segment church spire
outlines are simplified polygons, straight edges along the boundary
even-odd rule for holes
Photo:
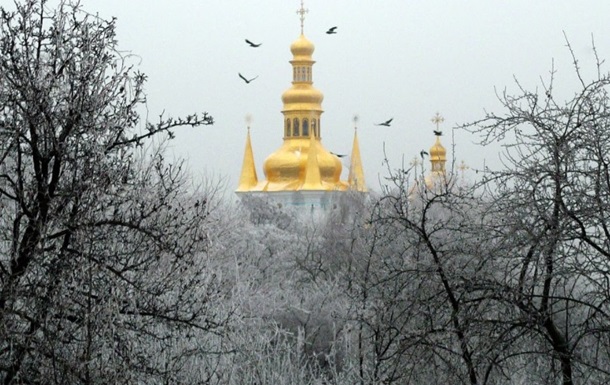
[[[251,118],[249,115],[246,117],[247,127],[247,136],[241,173],[239,183],[237,190],[238,192],[245,191],[249,191],[257,185],[258,181],[254,159],[250,136],[250,128]]]
[[[308,157],[305,172],[304,182],[302,186],[302,190],[321,190],[323,189],[320,170],[319,164],[317,158],[317,142],[314,135],[313,131],[310,131],[309,138],[309,146]]]
[[[348,179],[348,184],[350,189],[363,192],[367,191],[364,176],[360,154],[358,139],[357,134],[357,127],[358,117],[357,115],[353,117],[354,123],[354,135],[351,158],[350,159],[350,165]]]

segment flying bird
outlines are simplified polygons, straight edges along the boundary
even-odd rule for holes
[[[442,136],[442,131],[434,130],[433,131],[436,136]]]
[[[331,152],[330,152],[331,154],[337,156],[338,158],[342,158],[346,156],[345,154],[338,154]]]
[[[243,80],[248,84],[257,78],[259,77],[257,76],[253,78],[249,79],[248,79],[245,77],[240,73],[238,73],[239,77]]]
[[[376,124],[378,126],[384,126],[389,127],[393,119],[393,118],[390,119],[382,123]]]
[[[339,27],[335,26],[330,28],[326,31],[326,34],[334,34],[338,33],[336,31],[336,29]]]
[[[251,47],[256,48],[262,45],[262,43],[256,44],[247,39],[245,39],[245,42]]]
[[[424,151],[426,150],[421,150],[423,151],[420,151],[420,155],[422,158],[423,160],[424,156],[429,155],[428,152]]]

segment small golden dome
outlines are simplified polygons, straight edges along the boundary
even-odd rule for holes
[[[433,161],[439,160],[444,161],[446,160],[446,150],[442,145],[440,141],[440,136],[438,136],[437,135],[435,144],[431,147],[429,152],[430,158]]]
[[[302,58],[310,58],[314,52],[315,48],[314,44],[310,41],[301,33],[300,37],[291,44],[290,49],[293,55],[295,60]]]

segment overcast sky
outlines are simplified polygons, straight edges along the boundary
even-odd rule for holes
[[[429,0],[306,0],[305,35],[315,44],[313,84],[324,93],[322,124],[323,143],[329,151],[348,154],[351,150],[354,114],[360,115],[358,137],[368,186],[379,191],[379,177],[387,174],[382,165],[385,152],[393,168],[399,168],[403,159],[407,162],[434,143],[432,118],[437,111],[445,117],[443,143],[451,151],[452,127],[484,117],[484,110],[501,110],[495,95],[496,90],[515,90],[514,76],[529,89],[539,86],[541,76],[547,80],[553,59],[558,73],[557,92],[566,96],[577,90],[571,62],[563,34],[567,35],[585,70],[590,74],[595,67],[591,39],[593,34],[601,58],[610,56],[610,1],[524,0],[477,0],[463,1]],[[252,140],[259,178],[263,178],[262,165],[264,159],[281,145],[283,130],[281,93],[291,85],[290,45],[299,35],[298,0],[81,0],[84,8],[103,17],[117,16],[119,47],[140,57],[140,70],[147,74],[148,116],[153,121],[163,109],[167,115],[177,116],[205,110],[216,118],[213,126],[178,130],[171,146],[174,154],[187,159],[193,175],[225,176],[229,190],[235,190],[240,172],[246,135],[245,115],[252,114]],[[455,136],[455,158],[474,168],[498,164],[499,147],[484,149],[472,145],[476,138],[466,132],[456,131]],[[394,117],[392,127],[377,127],[373,124]],[[248,85],[238,78],[238,72],[257,79]],[[263,43],[258,49],[247,47],[244,38]],[[338,26],[337,35],[325,35],[330,26]]]

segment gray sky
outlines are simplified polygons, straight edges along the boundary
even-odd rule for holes
[[[539,85],[541,76],[547,79],[553,58],[558,72],[556,88],[560,95],[569,96],[576,88],[575,77],[563,34],[565,30],[585,72],[592,73],[595,62],[590,37],[595,36],[597,49],[602,59],[610,55],[610,1],[522,0],[479,0],[463,1],[429,0],[306,0],[305,34],[315,45],[314,85],[324,93],[322,124],[323,142],[326,148],[337,153],[350,153],[353,134],[352,116],[358,113],[360,147],[368,186],[379,191],[379,177],[387,174],[382,166],[384,147],[393,169],[408,161],[434,143],[432,118],[437,111],[445,117],[443,142],[451,153],[451,127],[483,117],[484,110],[500,110],[494,90],[516,90],[513,76],[531,90]],[[239,176],[246,134],[245,114],[252,114],[252,140],[259,179],[263,177],[262,162],[282,144],[281,93],[291,85],[290,45],[299,35],[298,0],[82,0],[85,10],[106,17],[117,16],[119,46],[141,57],[140,70],[148,74],[148,117],[154,121],[162,110],[172,117],[207,110],[217,121],[213,126],[178,130],[170,149],[178,156],[187,158],[193,175],[226,176],[228,188],[234,191]],[[459,130],[455,135],[457,162],[463,160],[473,168],[482,167],[484,159],[489,165],[498,165],[499,147],[484,149],[472,145],[476,138]],[[259,79],[247,85],[238,78],[237,72]],[[264,44],[255,50],[245,45],[244,38]],[[392,117],[394,121],[390,128],[373,126]],[[337,25],[337,35],[325,35],[326,28]]]

